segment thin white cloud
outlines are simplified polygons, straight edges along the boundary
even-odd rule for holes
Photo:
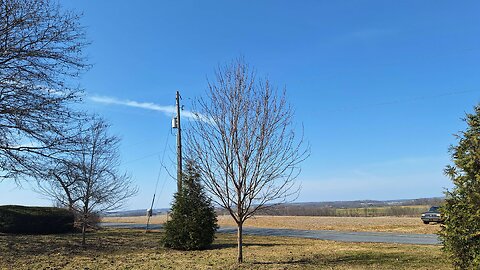
[[[118,105],[131,107],[161,112],[170,117],[175,114],[176,110],[175,106],[164,106],[160,105],[150,102],[141,102],[129,100],[121,100],[113,97],[103,96],[98,96],[94,95],[87,98],[91,100],[91,101],[108,105]],[[187,110],[182,110],[181,115],[186,118],[194,120],[201,120],[206,119],[200,115],[199,115]]]
[[[121,100],[113,97],[101,96],[93,96],[89,97],[89,99],[94,102],[99,103],[110,105],[121,105],[131,107],[140,108],[144,109],[157,111],[162,112],[170,116],[175,112],[175,107],[173,106],[163,106],[159,105],[149,102],[140,102],[128,100]]]

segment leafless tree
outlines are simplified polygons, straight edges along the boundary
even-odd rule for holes
[[[73,160],[68,160],[68,157],[63,157],[66,159],[57,159],[55,163],[53,163],[51,168],[46,168],[46,172],[44,173],[46,181],[38,181],[38,191],[53,200],[57,207],[67,208],[78,216],[79,210],[76,203],[81,200],[81,191],[78,189],[82,186],[80,175],[78,175],[79,167]],[[70,159],[74,157],[69,154]]]
[[[52,167],[49,171],[50,176],[49,181],[39,182],[40,191],[56,200],[60,204],[76,212],[82,228],[82,244],[85,245],[85,233],[90,219],[98,213],[120,208],[126,200],[137,193],[137,189],[133,187],[130,177],[125,173],[120,173],[118,149],[119,145],[119,138],[108,134],[108,126],[104,120],[95,117],[86,129],[80,124],[77,140],[77,149],[69,152]]]
[[[71,12],[63,11],[60,7],[48,0],[0,0],[0,179],[11,178],[39,173],[46,158],[51,158],[66,148],[66,143],[69,139],[66,122],[81,116],[70,109],[70,103],[78,101],[81,93],[77,87],[70,87],[74,79],[88,67],[82,51],[86,43],[84,30],[79,24],[79,16]]]
[[[216,202],[228,211],[237,224],[238,230],[238,262],[243,262],[242,245],[242,230],[244,222],[258,211],[272,205],[285,202],[298,194],[299,189],[294,180],[299,172],[299,163],[308,156],[308,147],[304,147],[303,135],[297,138],[293,125],[293,110],[287,103],[284,91],[279,94],[269,81],[257,79],[254,73],[243,60],[239,59],[229,65],[218,68],[215,82],[209,82],[207,98],[198,100],[194,108],[199,118],[192,123],[187,135],[188,158],[198,162],[206,189],[213,195]]]

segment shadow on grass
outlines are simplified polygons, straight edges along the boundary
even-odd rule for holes
[[[320,262],[320,264],[325,263],[329,265],[339,265],[343,264],[348,265],[360,265],[364,266],[373,265],[406,266],[404,264],[413,263],[416,265],[426,262],[428,266],[428,258],[426,261],[424,257],[420,257],[409,254],[401,253],[402,252],[389,253],[374,251],[369,252],[358,252],[346,254],[342,254],[334,258],[313,258],[312,263]]]
[[[214,250],[232,248],[237,248],[237,243],[213,243],[209,249],[210,250]],[[247,243],[242,245],[244,246],[242,247],[251,247],[255,246],[262,247],[271,247],[280,245],[282,244],[278,244],[260,243]]]
[[[249,235],[244,236],[243,247],[271,247],[288,245],[289,247],[296,244],[282,242],[278,241],[274,241],[270,239],[266,239],[262,238],[259,239]],[[233,248],[237,248],[237,236],[233,234],[218,233],[216,239],[209,249],[213,250]]]
[[[94,232],[87,233],[85,246],[81,245],[82,236],[81,233],[58,234],[42,235],[26,235],[0,234],[0,253],[5,256],[18,257],[37,255],[61,254],[66,256],[83,255],[90,255],[94,254],[99,256],[111,253],[117,251],[127,251],[150,250],[156,250],[162,247],[161,239],[164,232],[156,231],[150,231],[146,233],[142,230],[120,229],[105,229]],[[216,250],[232,248],[237,248],[236,237],[228,237],[219,242],[214,242],[208,250]],[[256,242],[246,242],[243,247],[271,247],[285,244],[278,243]]]
[[[260,261],[252,262],[252,264],[263,265],[303,265],[337,267],[342,266],[346,267],[351,266],[367,266],[380,265],[395,268],[401,268],[408,267],[409,264],[418,266],[425,263],[425,266],[428,266],[428,260],[415,256],[402,253],[387,253],[375,251],[366,252],[362,252],[352,252],[348,254],[342,253],[340,252],[334,255],[327,256],[322,254],[307,257],[299,259],[294,259],[293,257],[289,259],[277,261]]]
[[[262,265],[266,265],[285,264],[294,264],[296,265],[303,264],[305,265],[310,264],[313,262],[309,259],[299,259],[295,260],[290,260],[278,261],[262,262],[256,261],[258,262],[254,262],[251,264]]]
[[[7,254],[20,257],[24,256],[57,254],[60,253],[64,255],[89,254],[105,254],[110,253],[116,250],[124,250],[128,246],[130,250],[134,250],[156,248],[160,247],[160,235],[156,236],[151,236],[160,233],[149,233],[148,235],[140,231],[133,231],[129,230],[127,234],[121,230],[101,230],[96,232],[87,233],[85,246],[81,245],[82,236],[81,233],[46,235],[24,235],[0,234],[0,253]]]

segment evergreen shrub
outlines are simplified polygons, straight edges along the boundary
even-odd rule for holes
[[[171,218],[164,226],[165,232],[163,240],[164,246],[169,248],[183,250],[199,250],[208,248],[213,242],[215,233],[218,228],[216,214],[210,199],[206,195],[200,182],[200,177],[193,161],[188,161],[186,172],[183,173],[183,178],[182,189],[174,195],[174,201],[172,205]]]
[[[73,232],[74,226],[74,217],[73,213],[65,209],[52,207],[36,207],[13,205],[0,206],[0,232],[4,233],[23,234],[49,234]]]

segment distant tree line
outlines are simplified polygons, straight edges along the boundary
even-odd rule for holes
[[[403,203],[402,204],[403,206],[416,205],[422,205],[439,206],[444,204],[445,202],[445,197],[436,197],[432,198],[422,198],[410,200]]]
[[[391,216],[404,216],[417,217],[422,213],[428,210],[429,206],[398,206],[376,207],[352,208],[317,207],[293,206],[287,206],[283,207],[277,207],[263,211],[258,214],[263,215],[292,216],[324,216],[347,217],[368,217]]]
[[[444,204],[444,198],[440,197],[434,198],[424,198],[395,202],[395,205],[387,205],[392,202],[374,201],[354,201],[332,202],[304,203],[285,204],[268,207],[258,212],[259,215],[294,216],[326,216],[349,217],[367,217],[390,216],[397,216],[418,217],[422,213],[428,210],[429,207],[434,205],[439,206]],[[218,208],[219,216],[227,213]]]

